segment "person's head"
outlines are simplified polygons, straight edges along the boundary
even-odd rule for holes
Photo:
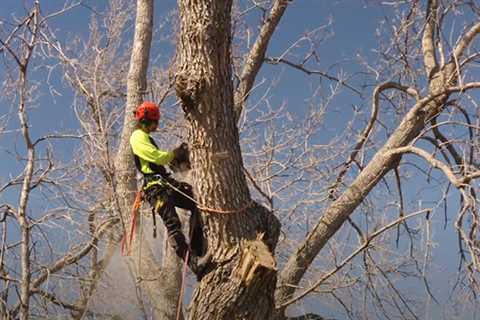
[[[154,102],[145,101],[136,108],[135,113],[135,118],[137,121],[139,127],[143,130],[149,133],[154,131],[157,129],[160,116],[159,108]]]

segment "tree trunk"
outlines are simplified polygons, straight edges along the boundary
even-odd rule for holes
[[[189,319],[268,319],[273,311],[273,291],[276,280],[276,273],[273,252],[279,234],[279,222],[265,208],[252,202],[243,169],[238,130],[235,120],[231,63],[231,0],[179,0],[181,31],[178,47],[178,66],[176,82],[176,89],[189,123],[189,143],[191,151],[192,173],[196,198],[201,206],[209,252],[213,254],[212,269],[202,280],[194,293]]]
[[[19,109],[19,115],[23,136],[27,149],[27,164],[24,171],[24,176],[21,189],[18,210],[17,218],[21,234],[21,259],[20,268],[21,272],[20,301],[20,319],[24,320],[29,318],[31,292],[30,294],[31,278],[31,258],[30,256],[31,226],[28,220],[27,209],[30,193],[31,184],[33,175],[35,158],[35,150],[30,137],[29,128],[25,112],[27,94],[26,65],[25,68],[21,68],[20,78]]]
[[[129,230],[131,208],[137,187],[135,176],[135,167],[129,141],[130,136],[135,128],[133,113],[138,105],[143,102],[143,97],[147,89],[147,74],[152,36],[153,22],[153,0],[138,0],[134,39],[127,82],[127,101],[124,124],[119,148],[116,159],[116,189],[118,210],[122,218],[123,227]],[[134,243],[131,249],[132,258],[129,262],[133,269],[137,282],[146,293],[153,308],[154,319],[175,319],[175,314],[181,277],[179,264],[176,258],[167,264],[165,270],[161,270],[148,242],[140,237],[140,227],[137,225]],[[157,245],[161,245],[159,240]]]

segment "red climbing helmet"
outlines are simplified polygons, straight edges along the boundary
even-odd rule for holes
[[[135,118],[137,121],[146,120],[157,121],[160,119],[160,115],[159,108],[155,103],[147,101],[144,102],[138,106],[135,112]]]

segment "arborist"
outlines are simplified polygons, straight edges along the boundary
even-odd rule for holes
[[[130,144],[134,155],[136,167],[143,175],[143,190],[145,197],[151,206],[154,215],[159,214],[167,230],[169,242],[179,257],[185,261],[199,280],[203,276],[209,257],[205,256],[206,251],[202,228],[201,217],[194,199],[191,185],[184,182],[175,181],[165,167],[174,163],[181,163],[188,162],[188,149],[184,143],[171,151],[160,150],[150,134],[157,130],[160,117],[159,107],[154,102],[144,102],[137,107],[135,114],[135,118],[137,122],[137,126],[130,138]],[[181,229],[181,223],[175,207],[190,210],[190,235],[189,244],[187,244],[186,238]]]

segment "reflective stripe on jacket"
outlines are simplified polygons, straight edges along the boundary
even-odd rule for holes
[[[130,143],[133,153],[138,157],[140,164],[139,170],[144,174],[149,174],[156,173],[149,164],[152,164],[162,166],[167,164],[173,160],[174,156],[173,152],[163,151],[157,148],[149,134],[140,129],[136,129],[132,134],[130,138]]]

